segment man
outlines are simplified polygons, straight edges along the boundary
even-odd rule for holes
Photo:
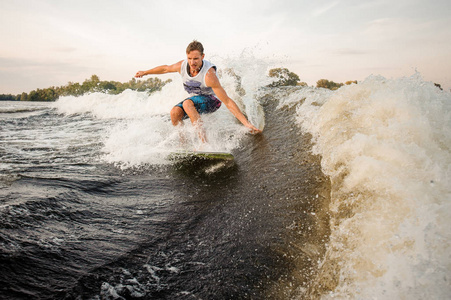
[[[229,110],[244,126],[248,127],[253,134],[262,132],[250,123],[233,100],[229,98],[223,87],[222,87],[216,74],[216,66],[209,61],[203,60],[205,56],[202,44],[195,40],[188,45],[186,50],[187,58],[172,65],[162,65],[146,71],[138,71],[135,76],[137,78],[152,74],[162,74],[174,72],[180,73],[185,90],[189,93],[189,97],[173,107],[170,113],[172,124],[175,126],[181,124],[184,118],[189,117],[192,123],[198,130],[201,141],[206,143],[206,136],[202,126],[200,114],[205,113],[211,113],[215,111],[224,103]]]

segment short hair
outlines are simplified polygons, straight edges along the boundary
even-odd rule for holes
[[[196,51],[195,50],[199,51],[202,56],[204,53],[204,49],[202,44],[196,40],[193,40],[188,46],[186,50],[186,54],[188,54],[192,51]]]

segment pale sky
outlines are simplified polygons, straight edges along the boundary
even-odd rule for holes
[[[279,67],[285,67],[299,75],[301,80],[313,86],[319,78],[341,82],[364,79],[372,74],[392,78],[411,76],[417,71],[428,81],[439,83],[446,89],[451,89],[451,0],[333,0],[329,1],[297,0],[216,1],[144,0],[0,0],[0,93],[18,94],[40,88],[64,85],[70,82],[81,82],[95,74],[102,80],[129,81],[138,70],[149,69],[158,65],[174,63],[185,58],[186,45],[195,38],[203,43],[207,59],[212,56],[237,57],[244,51],[251,51],[256,58],[279,61]]]

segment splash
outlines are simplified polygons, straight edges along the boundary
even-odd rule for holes
[[[241,109],[247,116],[250,122],[263,131],[265,124],[263,109],[258,100],[261,95],[261,88],[271,83],[274,80],[267,76],[269,68],[269,66],[274,63],[267,59],[257,59],[251,49],[245,49],[240,56],[224,58],[220,57],[213,57],[219,62],[218,64],[226,66],[225,71],[221,75],[221,81],[225,87],[229,87],[227,91],[232,99],[236,100]]]
[[[327,252],[321,265],[318,277],[311,289],[311,294],[325,298],[392,299],[445,299],[451,295],[451,259],[450,255],[451,223],[451,94],[438,89],[431,83],[425,82],[416,74],[410,78],[390,79],[372,75],[363,82],[344,87],[335,92],[319,89],[308,88],[291,95],[280,105],[285,106],[296,106],[298,124],[313,135],[315,143],[314,151],[322,156],[322,170],[330,177],[332,185],[330,212],[331,216],[331,234]]]
[[[164,86],[161,91],[150,94],[128,90],[118,95],[111,95],[99,93],[88,94],[80,97],[62,97],[53,105],[58,111],[67,115],[82,114],[88,114],[100,120],[109,121],[104,134],[103,160],[125,168],[139,166],[145,164],[169,164],[167,157],[169,153],[182,149],[201,149],[205,151],[223,151],[230,152],[238,147],[248,131],[235,118],[224,105],[216,112],[202,117],[208,140],[208,145],[201,145],[197,133],[187,120],[184,127],[176,128],[172,126],[169,115],[171,108],[187,96],[181,85],[181,81],[178,74],[174,74],[173,81]],[[234,99],[253,124],[262,129],[264,125],[264,115],[262,107],[258,102],[258,89],[267,82],[266,70],[268,65],[262,61],[257,65],[250,58],[242,58],[236,59],[224,59],[216,58],[215,64],[223,71],[219,73],[220,81],[230,97]]]

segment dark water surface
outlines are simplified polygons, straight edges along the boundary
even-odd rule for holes
[[[42,105],[28,113],[7,111],[2,113],[1,152],[3,165],[0,194],[0,298],[5,299],[292,299],[305,295],[314,276],[328,236],[328,218],[324,212],[329,200],[329,180],[321,173],[319,158],[311,155],[309,136],[301,134],[294,124],[294,111],[276,109],[276,101],[267,96],[262,99],[266,117],[266,127],[263,135],[246,137],[239,149],[234,150],[235,165],[208,174],[179,169],[172,165],[153,166],[149,165],[123,170],[96,159],[101,146],[96,136],[101,129],[94,118],[82,115],[66,117],[57,114],[49,107]]]

